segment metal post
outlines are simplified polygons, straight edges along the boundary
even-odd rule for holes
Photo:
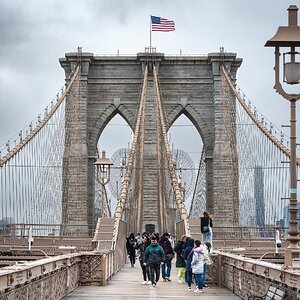
[[[297,176],[296,153],[296,99],[291,99],[290,102],[290,144],[291,150],[290,148],[291,153],[290,158],[290,205],[289,209],[290,215],[290,228],[288,233],[291,237],[288,238],[291,244],[295,244],[296,247],[299,247],[298,243],[300,239],[300,237],[297,237],[299,233],[298,229],[297,212],[298,214],[297,199]]]
[[[290,227],[289,227],[287,240],[290,242],[286,250],[285,261],[285,265],[289,267],[293,267],[294,255],[299,256],[300,252],[299,242],[300,240],[298,228],[298,223],[297,216],[298,212],[297,199],[297,176],[296,153],[296,99],[291,99],[290,102],[290,203],[289,207],[290,217]]]
[[[103,218],[104,218],[104,185],[105,184],[101,183],[101,210],[100,217]]]

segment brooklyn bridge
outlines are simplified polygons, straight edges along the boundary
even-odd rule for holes
[[[126,237],[131,233],[170,233],[176,241],[184,235],[201,240],[200,219],[206,209],[214,216],[212,265],[208,266],[207,281],[210,287],[205,294],[206,299],[247,299],[254,294],[263,295],[278,290],[277,299],[298,299],[300,283],[300,258],[297,189],[297,177],[300,161],[296,146],[296,103],[300,95],[285,93],[280,82],[279,68],[280,47],[289,47],[290,61],[285,61],[285,72],[298,70],[296,77],[285,73],[284,81],[288,84],[299,84],[300,71],[292,66],[298,54],[296,48],[300,46],[300,29],[297,23],[297,6],[289,7],[289,26],[281,27],[273,38],[267,41],[266,46],[275,47],[275,88],[290,104],[290,137],[267,121],[237,85],[235,80],[243,60],[235,54],[224,50],[200,56],[173,56],[158,52],[155,47],[149,47],[135,55],[104,56],[82,51],[67,53],[59,61],[65,73],[65,84],[43,113],[12,139],[4,143],[0,150],[0,182],[1,186],[0,235],[1,242],[0,299],[94,299],[98,298],[127,299],[137,297],[144,299],[189,299],[193,296],[176,282],[175,264],[173,270],[174,283],[163,283],[154,291],[148,286],[140,286],[141,270],[127,266]],[[169,132],[178,119],[183,117],[195,127],[201,145],[197,165],[187,152],[173,147]],[[101,143],[102,134],[117,115],[123,119],[132,132],[128,145],[109,156]],[[283,34],[288,30],[294,33],[289,36]]]

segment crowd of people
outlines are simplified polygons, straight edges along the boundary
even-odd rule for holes
[[[137,256],[139,261],[142,272],[143,279],[142,284],[147,284],[156,287],[161,275],[164,282],[171,281],[172,260],[176,257],[176,268],[178,268],[177,279],[179,283],[187,283],[187,290],[192,290],[192,282],[196,285],[195,293],[203,293],[205,288],[209,287],[205,284],[207,265],[213,264],[210,255],[212,251],[212,235],[213,219],[209,212],[205,211],[201,220],[200,228],[202,240],[195,240],[190,236],[183,235],[176,243],[169,233],[165,233],[160,236],[157,232],[151,234],[144,232],[141,236],[139,232],[136,236],[132,233],[127,237],[126,246],[131,266],[134,267]]]

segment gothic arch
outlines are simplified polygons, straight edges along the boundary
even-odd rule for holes
[[[161,97],[168,126],[170,127],[181,114],[185,114],[197,129],[205,145],[208,185],[208,198],[209,208],[214,214],[217,225],[228,226],[237,225],[238,203],[235,191],[239,189],[236,184],[237,170],[230,165],[236,155],[235,150],[228,146],[229,141],[234,139],[231,132],[224,132],[224,120],[228,119],[229,112],[224,108],[224,100],[235,101],[234,95],[227,95],[231,99],[225,99],[220,74],[220,64],[226,64],[233,80],[242,61],[233,53],[219,52],[203,56],[183,57],[166,56],[162,53],[156,53],[150,57],[148,53],[140,53],[135,56],[95,56],[91,53],[80,53],[81,66],[80,93],[76,96],[71,93],[67,96],[66,109],[71,105],[79,108],[79,120],[69,118],[66,128],[66,135],[71,139],[66,139],[65,144],[63,178],[63,209],[68,212],[63,215],[63,222],[70,224],[90,224],[93,219],[93,177],[92,173],[95,154],[96,143],[107,123],[118,113],[124,118],[133,130],[137,111],[143,73],[143,66],[146,61],[153,60],[159,65],[159,75]],[[68,78],[73,67],[78,61],[78,53],[69,53],[59,61],[63,67]],[[76,182],[76,188],[72,186],[71,182]],[[226,186],[229,180],[232,184]]]

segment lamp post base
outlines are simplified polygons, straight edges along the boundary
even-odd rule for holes
[[[300,269],[300,248],[286,248],[285,253],[285,265],[287,268],[296,269]]]

